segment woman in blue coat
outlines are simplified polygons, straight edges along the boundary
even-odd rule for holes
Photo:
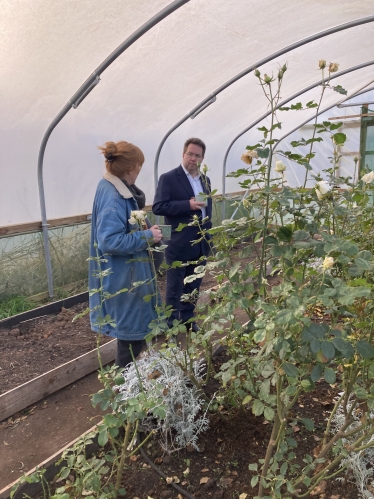
[[[117,351],[116,364],[120,367],[125,367],[131,360],[130,344],[135,358],[144,346],[144,338],[149,332],[149,323],[157,317],[155,309],[158,301],[157,286],[149,259],[148,247],[161,240],[161,230],[155,225],[148,229],[135,222],[132,212],[142,209],[145,204],[145,194],[134,185],[144,162],[144,155],[138,147],[125,141],[115,143],[110,141],[100,148],[104,156],[107,171],[98,185],[93,205],[89,269],[89,291],[97,290],[89,298],[91,327],[93,331],[117,338]]]

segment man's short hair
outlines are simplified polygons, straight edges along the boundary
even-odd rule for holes
[[[190,138],[185,142],[183,150],[183,154],[185,154],[189,145],[192,144],[202,147],[203,157],[205,156],[206,146],[204,142],[201,139],[197,138]]]

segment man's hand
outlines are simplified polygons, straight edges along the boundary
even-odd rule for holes
[[[193,211],[201,210],[202,208],[206,207],[206,203],[204,202],[198,202],[193,198],[191,198],[189,202],[190,202],[190,209]]]
[[[162,237],[162,233],[158,226],[157,225],[153,225],[155,226],[150,227],[150,229],[152,233],[155,244],[156,243],[160,241]]]

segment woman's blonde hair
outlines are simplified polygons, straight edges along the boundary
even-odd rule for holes
[[[107,171],[116,176],[121,178],[124,173],[128,173],[138,166],[141,167],[144,162],[144,154],[137,146],[125,141],[120,141],[116,143],[112,142],[108,142],[103,146],[98,148],[104,156],[105,160],[105,164]]]

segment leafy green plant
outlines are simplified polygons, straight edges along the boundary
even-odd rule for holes
[[[250,463],[250,469],[255,472],[251,484],[258,487],[258,498],[273,498],[306,497],[320,481],[332,478],[344,470],[340,465],[346,454],[361,452],[364,446],[373,446],[373,440],[363,441],[362,432],[364,427],[368,438],[374,430],[370,409],[373,405],[372,385],[374,370],[373,321],[373,256],[371,184],[374,174],[368,173],[358,180],[357,159],[353,177],[339,177],[337,166],[346,135],[338,131],[341,125],[325,121],[318,123],[316,114],[313,137],[292,142],[292,146],[307,149],[305,154],[277,150],[277,155],[286,158],[305,170],[304,185],[299,188],[289,188],[284,181],[285,163],[274,158],[278,140],[274,134],[282,128],[276,114],[283,80],[287,68],[285,64],[274,77],[255,72],[272,112],[269,125],[259,128],[264,138],[248,148],[241,158],[248,166],[230,175],[240,178],[241,187],[251,190],[241,204],[245,215],[238,220],[228,220],[210,230],[217,251],[201,272],[215,273],[219,285],[214,294],[215,303],[202,309],[203,333],[193,338],[196,353],[207,337],[206,332],[220,331],[228,352],[229,359],[215,376],[223,383],[219,398],[235,408],[249,407],[256,416],[262,416],[273,425],[266,453],[259,463]],[[296,458],[297,445],[292,428],[297,422],[292,411],[303,393],[312,391],[321,378],[343,394],[336,402],[317,455]],[[331,167],[322,172],[324,177],[312,174],[311,162],[315,155],[312,147],[327,136],[332,144]],[[318,114],[324,93],[329,90],[346,93],[341,87],[331,87],[329,74],[337,70],[337,65],[330,64],[327,78],[323,74],[326,64],[320,61],[322,73],[320,102],[297,103],[283,111],[315,108]],[[330,432],[332,419],[338,410],[345,416],[340,429],[335,435]],[[269,269],[280,277],[280,283],[270,287],[266,278]],[[363,415],[363,423],[352,429],[353,415],[358,409]],[[314,420],[306,418],[301,421],[308,431],[314,431]],[[238,311],[247,315],[248,321],[243,325],[235,318]],[[253,261],[243,266],[239,260],[253,255]],[[316,320],[316,309],[323,310],[324,321]],[[306,190],[307,181],[315,179],[315,188]],[[349,449],[344,449],[342,441],[351,437]],[[241,250],[234,255],[233,249],[239,245]]]
[[[20,296],[14,296],[0,301],[0,320],[15,315],[19,314],[28,310],[34,309],[37,306],[26,298],[28,297]]]

